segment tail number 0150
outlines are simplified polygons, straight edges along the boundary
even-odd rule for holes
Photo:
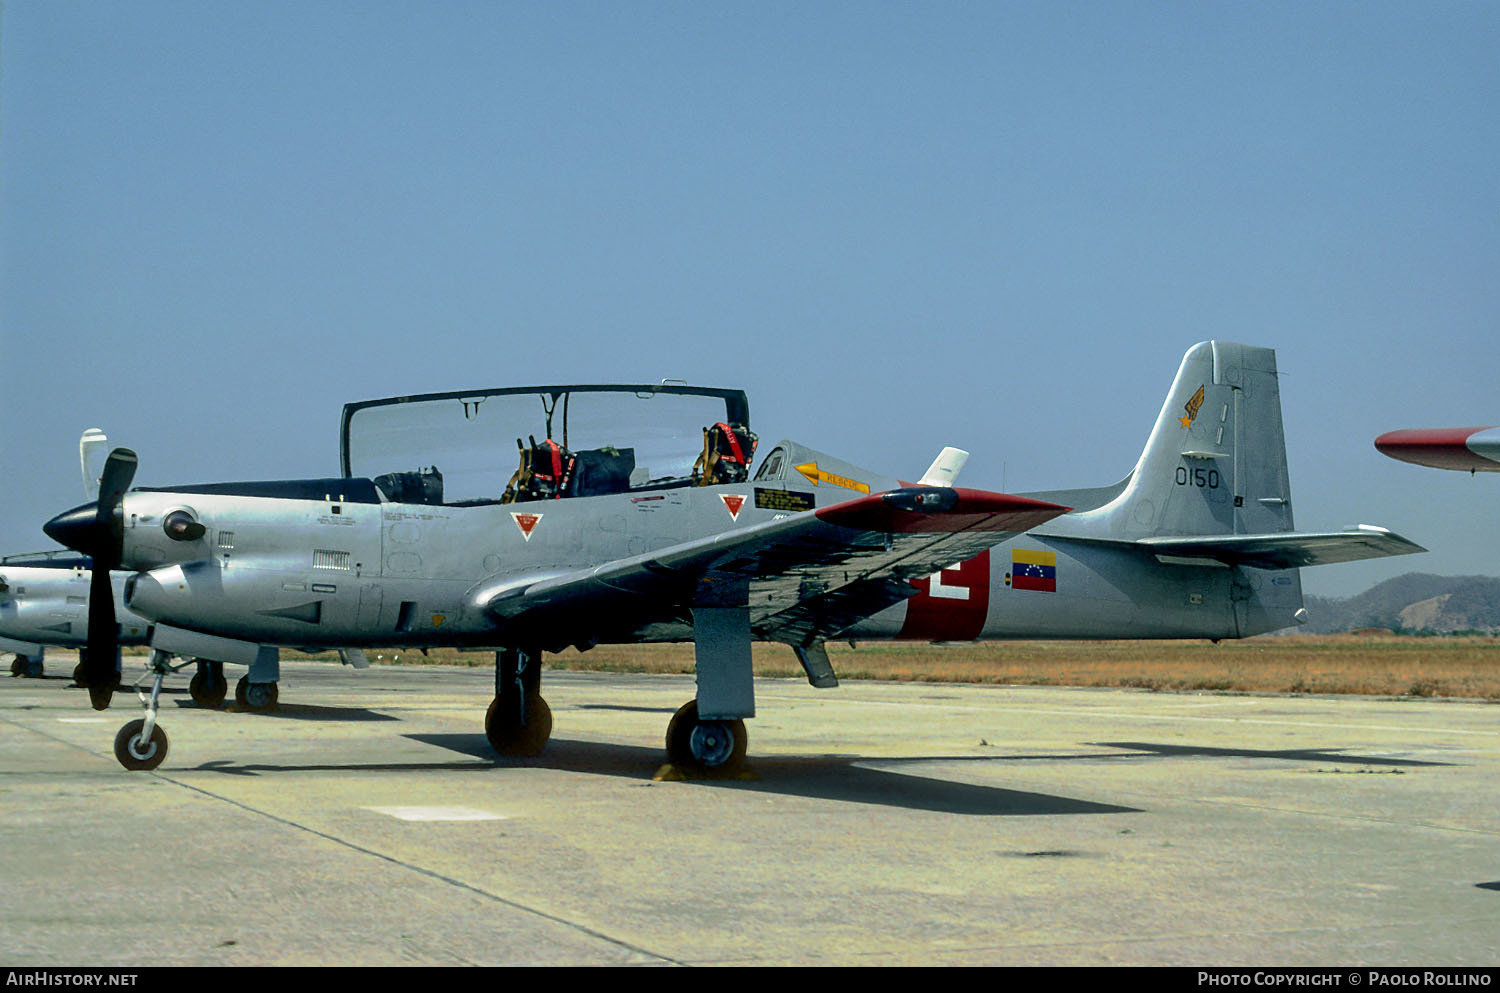
[[[1176,485],[1183,486],[1195,486],[1200,488],[1215,489],[1219,488],[1221,481],[1220,473],[1215,469],[1194,468],[1190,470],[1183,465],[1176,468]]]

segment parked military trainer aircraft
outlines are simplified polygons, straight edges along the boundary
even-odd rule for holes
[[[755,715],[750,649],[753,639],[786,643],[817,687],[838,685],[824,645],[829,637],[964,640],[980,638],[1239,638],[1305,620],[1298,567],[1424,550],[1381,527],[1312,533],[1293,531],[1274,351],[1207,341],[1188,351],[1135,469],[1114,486],[1016,496],[952,487],[964,454],[947,449],[915,485],[867,471],[793,442],[778,442],[750,476],[757,444],[740,391],[679,386],[553,386],[418,395],[350,404],[343,409],[341,478],[129,489],[137,460],[125,449],[110,453],[98,500],[53,518],[46,533],[93,558],[95,570],[129,569],[124,603],[151,621],[155,683],[143,717],[120,729],[115,754],[127,768],[152,768],[166,756],[167,740],[156,720],[156,697],[173,653],[247,663],[252,684],[275,690],[278,646],[495,646],[497,687],[484,724],[489,740],[502,755],[531,755],[545,747],[553,720],[539,689],[541,653],[608,642],[694,641],[698,692],[667,725],[667,754],[680,768],[723,773],[739,767],[747,753],[744,719]],[[103,657],[112,623],[90,625],[92,656]],[[99,709],[109,704],[108,691],[90,690]]]
[[[76,647],[86,658],[88,597],[92,564],[87,557],[65,552],[52,551],[0,557],[0,652],[13,653],[11,675],[42,677],[47,646]],[[109,442],[101,430],[89,428],[80,439],[80,458],[85,495],[95,498]],[[125,609],[122,602],[123,583],[129,574],[119,572],[110,579],[119,632],[117,644],[146,645],[150,623]],[[80,662],[73,674],[81,684],[86,680],[84,663]],[[118,651],[114,661],[118,672]]]
[[[10,673],[15,676],[42,676],[46,647],[69,647],[87,651],[87,618],[92,564],[87,557],[68,552],[52,551],[0,557],[0,651],[15,654]],[[148,643],[149,622],[124,608],[122,597],[127,573],[117,573],[112,577],[111,592],[119,630],[118,645],[144,645]],[[74,673],[81,684],[87,681],[82,661]]]
[[[151,624],[123,604],[123,589],[131,573],[117,570],[109,573],[116,631],[111,667],[90,664],[89,608],[93,569],[90,557],[68,552],[50,551],[0,557],[0,652],[12,653],[11,675],[41,677],[47,647],[77,648],[81,659],[72,674],[77,684],[87,687],[91,674],[116,686],[120,669],[119,647],[148,645]],[[222,661],[204,658],[190,658],[183,665],[196,662],[197,670],[189,685],[189,692],[196,705],[217,708],[229,692]],[[96,497],[106,459],[107,437],[98,429],[88,429],[80,439],[80,457],[86,495]],[[247,678],[236,686],[235,705],[244,710],[266,710],[273,702],[265,689],[252,693]],[[359,651],[340,648],[340,655],[346,662],[362,669],[368,663]]]

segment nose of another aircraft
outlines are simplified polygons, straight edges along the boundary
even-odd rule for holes
[[[72,509],[55,517],[43,526],[44,532],[52,539],[65,546],[86,554],[93,555],[97,553],[101,538],[97,522],[98,509],[96,503],[89,503]]]
[[[1388,432],[1374,439],[1377,450],[1394,459],[1431,467],[1470,471],[1500,471],[1500,427],[1460,427],[1431,429],[1406,429]]]

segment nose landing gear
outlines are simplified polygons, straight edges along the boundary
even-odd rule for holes
[[[173,667],[170,654],[159,650],[153,650],[150,657],[149,672],[136,682],[134,687],[145,709],[145,717],[129,722],[121,728],[116,737],[114,747],[116,758],[126,770],[147,771],[157,768],[166,758],[168,751],[168,739],[163,729],[156,724],[159,697],[163,681],[168,674],[197,661],[192,658]],[[149,696],[141,690],[141,684],[148,676],[153,680]]]

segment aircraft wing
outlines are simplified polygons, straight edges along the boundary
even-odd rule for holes
[[[1238,535],[1143,538],[1133,544],[1146,548],[1167,564],[1212,564],[1278,569],[1347,562],[1396,555],[1422,552],[1426,549],[1384,528],[1368,525],[1361,525],[1342,531],[1317,533],[1297,532]]]
[[[474,590],[469,601],[490,611],[503,625],[543,631],[566,627],[570,640],[587,626],[602,630],[640,618],[685,619],[693,606],[749,606],[752,629],[758,638],[799,643],[828,636],[916,592],[907,580],[927,576],[1066,512],[1068,508],[1023,497],[942,486],[916,486],[888,491],[568,573],[503,580]]]
[[[1407,429],[1388,432],[1375,439],[1375,448],[1391,458],[1420,465],[1456,470],[1500,472],[1500,428],[1492,426],[1430,429]]]

